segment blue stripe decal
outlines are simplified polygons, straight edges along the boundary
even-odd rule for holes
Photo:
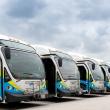
[[[94,91],[96,87],[95,87],[94,83],[87,80],[86,81],[84,80],[80,80],[80,84],[85,86],[84,90],[85,89],[87,91],[94,89]]]
[[[70,88],[68,88],[63,85],[62,84],[61,82],[57,82],[56,84],[56,88],[61,92],[66,93],[70,93],[72,92],[68,89]]]
[[[0,80],[0,97],[2,97],[1,90],[1,77]]]
[[[4,91],[12,94],[23,94],[24,92],[20,90],[18,90],[11,85],[7,82],[5,82],[4,85]]]

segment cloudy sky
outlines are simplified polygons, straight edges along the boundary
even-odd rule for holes
[[[77,53],[88,55],[110,61],[110,0],[1,0],[0,3],[0,33],[3,34],[12,36],[16,36],[16,37],[34,44],[42,44],[58,48]]]

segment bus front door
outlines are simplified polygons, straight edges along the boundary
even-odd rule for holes
[[[42,59],[45,69],[46,79],[47,85],[47,89],[50,97],[54,97],[56,94],[56,73],[55,66],[52,60],[53,59],[48,58],[44,58]]]
[[[88,87],[89,83],[87,78],[88,76],[88,72],[86,66],[83,64],[77,64],[79,72],[80,72],[80,87],[82,90],[83,95],[84,94],[89,92],[89,85]]]

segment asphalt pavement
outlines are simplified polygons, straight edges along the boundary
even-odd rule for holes
[[[68,97],[58,98],[54,98],[46,100],[38,101],[27,102],[23,102],[19,104],[14,104],[8,105],[10,104],[5,104],[1,103],[0,106],[0,110],[110,110],[110,95],[108,94],[104,95],[88,95],[77,97]]]

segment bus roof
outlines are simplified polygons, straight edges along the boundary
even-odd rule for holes
[[[39,45],[35,44],[36,45],[32,45],[36,50],[36,52],[40,55],[51,54],[51,51],[62,51],[55,48],[43,45]]]
[[[0,40],[1,45],[5,45],[10,47],[13,48],[24,50],[30,51],[31,52],[35,52],[34,48],[30,45],[28,44],[30,43],[27,43],[19,39],[13,37],[2,35],[0,33],[0,38],[1,42]]]
[[[94,58],[86,56],[87,55],[78,54],[74,53],[76,54],[72,53],[74,54],[71,53],[72,58],[77,62],[87,61],[91,61],[95,63],[96,63],[100,64],[98,63],[104,61],[102,60],[101,60]]]
[[[69,52],[69,56],[70,54],[72,58],[76,61],[81,61],[85,59],[85,58],[89,58],[87,56],[77,53],[73,53]]]
[[[7,40],[17,42],[21,43],[26,44],[28,45],[29,44],[21,40],[11,36],[8,36],[0,34],[0,39],[5,40]]]
[[[71,58],[72,60],[72,57],[66,52],[62,50],[51,47],[43,45],[32,45],[36,50],[37,53],[41,56],[46,55],[50,55],[48,54],[53,55],[54,54],[59,56],[63,58]]]

